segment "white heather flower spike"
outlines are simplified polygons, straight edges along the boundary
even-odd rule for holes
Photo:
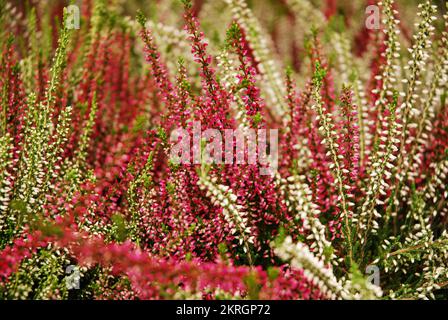
[[[350,218],[353,214],[352,210],[349,204],[348,194],[344,187],[342,167],[341,160],[338,155],[337,133],[332,129],[335,127],[331,113],[327,111],[322,99],[321,92],[322,84],[322,80],[316,80],[312,89],[312,95],[314,102],[311,108],[316,111],[316,113],[319,118],[319,123],[320,125],[319,130],[325,138],[325,143],[328,150],[327,156],[331,159],[329,166],[334,177],[337,191],[338,191],[339,199],[338,205],[341,210],[343,223],[344,240],[345,240],[350,261],[352,260],[352,239]]]
[[[393,8],[394,0],[384,0],[381,4],[383,8],[384,19],[383,23],[385,26],[385,43],[386,47],[385,56],[387,62],[384,64],[382,72],[378,80],[382,80],[382,86],[379,93],[379,97],[376,103],[379,108],[379,112],[376,124],[376,130],[374,140],[374,144],[381,135],[381,123],[384,122],[383,113],[387,106],[388,102],[388,97],[391,96],[394,89],[394,83],[398,77],[400,79],[400,64],[398,60],[400,49],[400,43],[396,31],[399,30],[399,20],[395,18],[395,14]]]
[[[388,167],[393,166],[395,158],[393,155],[394,150],[393,146],[399,142],[396,137],[400,134],[397,129],[396,116],[396,100],[395,102],[389,103],[387,107],[389,114],[387,121],[381,125],[382,131],[381,136],[386,139],[381,139],[379,148],[383,153],[382,157],[377,157],[372,164],[370,175],[366,189],[366,196],[360,210],[357,230],[358,230],[357,234],[364,245],[369,232],[377,232],[379,226],[376,220],[378,219],[379,215],[376,211],[375,206],[383,203],[380,198],[388,184],[384,181],[388,179],[390,174]]]
[[[337,54],[338,63],[337,68],[339,69],[340,81],[341,85],[350,83],[350,72],[351,70],[348,65],[353,63],[354,58],[351,54],[349,40],[341,34],[336,32],[332,33],[332,34],[332,43]]]
[[[302,22],[301,26],[306,26],[313,25],[316,27],[321,27],[326,23],[326,19],[322,11],[315,7],[310,1],[306,0],[285,0],[288,6],[294,13],[296,18]]]
[[[305,181],[305,176],[291,176],[286,179],[282,179],[279,175],[275,175],[276,179],[286,199],[286,203],[288,208],[291,213],[296,215],[294,218],[294,223],[311,233],[310,238],[316,245],[316,253],[314,249],[313,251],[319,259],[328,259],[330,263],[336,266],[338,264],[335,253],[331,252],[331,256],[325,257],[326,251],[331,247],[331,243],[326,238],[326,227],[318,220],[321,213],[317,205],[312,202],[311,191]]]
[[[350,299],[350,295],[344,288],[340,281],[336,278],[331,267],[327,267],[323,262],[314,256],[306,245],[299,243],[294,244],[290,236],[288,236],[280,246],[275,248],[274,251],[278,257],[285,261],[289,261],[291,266],[299,269],[303,269],[304,275],[316,285],[322,293],[330,299]]]
[[[230,225],[232,231],[239,241],[239,245],[243,245],[243,251],[247,254],[249,262],[252,266],[253,260],[250,249],[251,246],[254,242],[254,238],[251,232],[251,228],[248,224],[248,216],[243,207],[237,203],[237,197],[230,188],[224,185],[218,184],[212,179],[208,179],[201,176],[197,183],[202,190],[208,190],[207,194],[211,199],[214,204],[222,207],[224,216],[226,220]]]
[[[427,103],[421,112],[418,108],[417,93],[422,83],[420,80],[423,72],[426,71],[425,65],[432,45],[432,38],[434,27],[432,26],[433,20],[433,16],[437,11],[431,4],[429,0],[424,3],[419,5],[420,10],[419,14],[420,20],[416,27],[417,32],[414,36],[414,45],[409,49],[411,56],[408,62],[409,68],[409,73],[406,79],[407,90],[401,94],[405,97],[401,108],[399,108],[399,116],[402,121],[403,128],[401,129],[400,140],[400,148],[401,152],[398,155],[397,165],[392,172],[401,175],[400,181],[405,178],[413,163],[413,158],[414,149],[409,153],[409,145],[413,146],[413,142],[422,136],[421,130],[415,138],[411,134],[410,130],[419,126],[413,121],[420,119],[424,122],[429,109],[433,101],[434,95],[433,91],[429,98],[425,96]],[[396,195],[401,195],[402,183],[399,183],[394,193]],[[437,86],[438,76],[436,73],[434,80]],[[422,116],[419,115],[423,112]]]

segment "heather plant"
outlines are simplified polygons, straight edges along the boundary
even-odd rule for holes
[[[151,2],[148,10],[137,1],[106,0],[66,1],[0,1],[0,272],[0,299],[447,299],[448,273],[448,107],[448,18],[446,6],[440,3],[390,0],[326,1],[167,0]]]

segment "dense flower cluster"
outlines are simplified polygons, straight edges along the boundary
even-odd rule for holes
[[[0,2],[0,299],[446,299],[448,282],[448,104],[448,18],[445,7],[423,0],[420,5],[398,0],[318,1],[297,0],[265,1],[226,0],[216,1],[167,0],[151,2],[149,12],[136,11],[134,1],[85,0],[80,7],[59,1]],[[217,141],[195,136],[198,123],[200,131],[241,132],[244,139],[260,140],[261,130],[278,129],[278,168],[264,159],[261,148],[225,154],[225,162],[214,162],[203,155]],[[171,133],[180,127],[198,141],[185,155],[199,161],[177,162],[170,156],[181,139]],[[378,7],[378,16],[366,16],[365,7]],[[241,141],[232,136],[229,148],[237,151]],[[369,28],[366,19],[377,19],[378,29]],[[271,138],[267,146],[271,153],[276,149]],[[257,161],[245,161],[253,151]]]

